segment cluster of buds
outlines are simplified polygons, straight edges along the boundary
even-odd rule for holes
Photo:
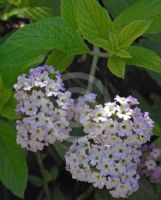
[[[31,69],[28,75],[22,75],[18,77],[18,82],[14,85],[15,91],[16,89],[15,97],[18,102],[16,110],[17,113],[22,115],[22,120],[17,120],[17,143],[21,145],[22,147],[34,152],[42,149],[49,144],[54,144],[55,140],[62,141],[68,138],[71,130],[69,122],[71,115],[70,109],[73,105],[73,101],[71,98],[71,93],[65,90],[61,77],[60,73],[56,71],[50,66],[44,66],[42,67],[38,67],[34,69]]]
[[[145,144],[141,149],[143,154],[142,157],[140,164],[138,166],[138,172],[143,175],[150,179],[151,182],[154,183],[161,183],[161,148],[157,147],[156,145],[152,144],[149,145]]]
[[[110,190],[111,195],[117,198],[121,197],[125,198],[134,192],[139,188],[138,183],[139,176],[136,170],[140,161],[141,151],[138,150],[140,146],[150,140],[152,134],[153,122],[149,117],[148,113],[142,113],[140,109],[136,106],[139,104],[137,100],[130,96],[126,98],[122,98],[116,95],[115,101],[111,103],[106,103],[104,106],[96,104],[96,96],[93,94],[88,94],[83,97],[80,97],[76,105],[75,119],[83,125],[84,132],[86,136],[74,143],[66,154],[67,169],[75,179],[92,183],[96,187],[101,188],[105,187]]]

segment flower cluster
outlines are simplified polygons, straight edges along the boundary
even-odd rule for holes
[[[115,101],[107,103],[104,106],[96,104],[96,96],[93,94],[88,94],[83,97],[80,97],[76,105],[75,113],[75,117],[83,126],[86,136],[80,139],[72,145],[66,155],[66,159],[67,169],[75,179],[92,183],[95,187],[102,188],[105,186],[109,189],[112,196],[117,198],[121,197],[125,198],[134,192],[138,189],[138,182],[139,176],[136,170],[140,161],[141,151],[138,150],[141,145],[149,140],[152,134],[153,121],[149,117],[148,113],[142,113],[140,109],[136,106],[139,104],[137,100],[130,96],[126,98],[122,98],[116,95]]]
[[[43,66],[30,70],[28,75],[23,75],[18,77],[18,81],[14,86],[16,91],[15,96],[18,102],[16,112],[22,115],[22,119],[17,121],[17,141],[22,147],[35,152],[42,149],[50,144],[53,144],[57,140],[61,142],[69,138],[71,129],[69,120],[73,119],[82,125],[85,135],[74,141],[65,156],[67,169],[72,175],[74,179],[91,183],[96,187],[101,188],[105,187],[110,190],[111,195],[116,198],[123,197],[123,199],[139,189],[138,181],[139,177],[137,170],[141,154],[140,147],[149,140],[152,134],[153,122],[146,111],[144,114],[138,106],[138,101],[134,98],[130,96],[126,98],[117,96],[115,97],[114,102],[109,102],[102,105],[97,103],[95,94],[89,93],[78,98],[77,102],[74,103],[70,92],[65,90],[60,73],[56,71],[50,66]],[[161,153],[161,151],[154,149],[149,158],[145,163],[146,169],[154,172],[154,168],[157,170],[161,169],[157,165],[156,160]],[[156,180],[156,172],[151,180]]]
[[[15,91],[16,89],[15,97],[18,102],[16,110],[17,113],[23,116],[22,120],[17,120],[17,143],[21,145],[22,147],[32,151],[42,150],[46,146],[49,144],[53,144],[55,140],[62,141],[69,137],[69,133],[71,130],[69,122],[71,115],[70,109],[73,105],[73,101],[71,98],[71,93],[65,90],[61,77],[60,73],[56,71],[50,66],[44,66],[31,69],[28,75],[22,75],[18,77],[18,82],[14,85]]]
[[[148,112],[142,113],[140,108],[137,107],[138,101],[134,98],[130,96],[126,98],[117,96],[115,97],[115,101],[106,103],[104,106],[96,104],[96,96],[93,94],[88,94],[83,97],[80,97],[76,106],[76,119],[84,126],[84,131],[88,136],[102,141],[102,144],[114,145],[119,144],[123,142],[130,145],[134,145],[135,147],[139,147],[146,142],[149,141],[152,134],[153,122],[150,118]]]
[[[138,169],[139,173],[149,178],[152,183],[161,183],[161,148],[160,148],[155,145],[151,144],[149,145],[144,145],[141,149],[143,153],[143,155],[140,164],[138,165]]]
[[[140,151],[134,148],[132,148],[126,144],[122,143],[118,146],[103,145],[96,143],[90,139],[85,136],[85,137],[77,140],[70,148],[67,152],[65,157],[66,159],[66,163],[67,167],[66,168],[72,175],[73,179],[74,179],[91,183],[96,187],[100,189],[104,187],[110,190],[111,195],[116,198],[120,197],[124,198],[131,194],[135,191],[137,191],[139,187],[138,182],[139,176],[136,171],[137,165],[140,160]]]

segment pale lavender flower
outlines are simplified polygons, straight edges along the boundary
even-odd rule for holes
[[[15,98],[17,99],[18,103],[16,110],[16,112],[22,115],[23,119],[17,122],[17,143],[21,145],[22,147],[32,151],[43,150],[44,147],[54,143],[55,140],[62,141],[67,139],[71,130],[69,122],[68,112],[71,108],[73,101],[71,98],[71,93],[64,91],[64,85],[62,81],[60,73],[56,71],[53,67],[49,66],[36,67],[38,68],[31,69],[28,75],[23,75],[18,77],[18,82],[14,86],[16,91]]]
[[[92,140],[85,136],[77,140],[73,144],[66,153],[65,157],[66,163],[66,169],[71,173],[73,178],[79,181],[82,181],[92,183],[94,187],[101,189],[105,187],[110,190],[111,195],[118,198],[121,197],[125,198],[134,192],[138,190],[138,182],[139,176],[136,171],[140,155],[139,150],[135,149],[135,147],[129,146],[123,143],[118,148],[122,150],[117,152],[120,154],[118,156],[116,153],[117,146],[103,145],[94,139]],[[122,162],[123,158],[128,160],[126,162]]]

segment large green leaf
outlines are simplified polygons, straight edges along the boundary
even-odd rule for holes
[[[2,110],[5,105],[7,101],[9,101],[10,98],[12,94],[12,89],[9,88],[4,86],[4,84],[0,89],[0,112]]]
[[[160,44],[161,44],[161,32],[160,32],[156,34],[149,34],[145,36],[156,42]]]
[[[16,140],[15,135],[16,137],[16,131],[14,127],[8,123],[4,121],[0,120],[0,179],[7,188],[11,190],[14,194],[20,197],[24,197],[24,191],[26,187],[27,179],[27,172],[26,159],[25,152],[16,144]]]
[[[137,20],[135,21],[134,21],[130,23],[123,28],[119,34],[120,44],[121,47],[123,48],[127,48],[129,46],[140,36],[149,28],[150,24],[150,22],[145,20]]]
[[[34,65],[41,63],[46,52],[50,51],[52,49],[57,49],[64,52],[76,54],[88,52],[89,51],[87,47],[84,43],[79,34],[75,32],[72,28],[69,27],[65,21],[59,18],[49,18],[44,20],[40,20],[39,22],[31,24],[12,34],[7,40],[0,48],[0,71],[3,81],[5,81],[5,85],[10,86],[15,82],[18,75],[24,72],[29,68]]]
[[[126,64],[133,65],[138,67],[142,67],[156,72],[161,72],[161,59],[157,54],[150,50],[142,47],[134,46],[132,46],[128,48],[129,53],[131,54],[132,58],[126,60]]]
[[[16,80],[18,75],[26,71],[30,67],[39,63],[42,61],[45,54],[45,50],[41,50],[33,49],[35,50],[24,48],[26,47],[21,47],[8,43],[4,44],[0,47],[0,71],[1,77],[3,81],[3,84],[8,87],[11,87]]]
[[[61,72],[65,71],[67,67],[71,64],[74,58],[74,55],[65,53],[61,51],[54,51],[54,52],[50,54],[46,62],[47,64],[52,65],[58,70]]]
[[[141,46],[149,49],[153,51],[159,55],[161,58],[161,43],[157,42],[157,40],[155,41],[156,40],[151,40],[151,38],[141,38],[139,41],[139,46]]]
[[[150,20],[154,17],[161,14],[161,1],[159,0],[141,0],[139,1],[138,1],[130,7],[128,8],[119,15],[114,22],[115,26],[119,29],[123,27],[131,22],[135,20],[141,20],[139,19],[146,20]],[[150,32],[150,29],[149,30]]]
[[[0,115],[6,118],[11,120],[15,120],[20,118],[20,116],[16,114],[15,110],[16,108],[17,102],[14,97],[13,94],[7,102],[6,100],[6,102],[3,106],[2,110],[0,110]]]
[[[78,26],[80,31],[87,40],[96,45],[105,49],[109,49],[108,38],[108,31],[112,29],[112,22],[109,16],[107,11],[102,7],[98,4],[96,0],[78,0],[77,11],[77,16]]]
[[[29,50],[34,50],[32,49],[41,50],[50,50],[55,49],[71,53],[79,54],[88,52],[88,49],[78,33],[73,30],[64,20],[58,17],[52,18],[53,17],[42,20],[41,20],[36,23],[32,23],[17,31],[8,38],[6,42],[13,45],[21,47],[24,47]]]
[[[113,18],[116,18],[117,16],[131,5],[134,3],[137,3],[135,2],[139,0],[116,0],[118,1],[114,0],[103,0],[103,3],[106,8],[110,14],[111,14]]]
[[[152,22],[149,29],[145,32],[148,34],[153,33],[157,33],[161,32],[161,15],[157,15],[159,16],[156,16],[152,18]]]
[[[61,15],[68,23],[73,29],[77,30],[78,26],[77,28],[77,22],[76,17],[77,9],[76,11],[77,0],[61,0]]]
[[[108,67],[112,73],[118,77],[123,78],[124,78],[125,70],[125,63],[124,59],[120,58],[116,56],[113,56],[109,58],[108,63]]]

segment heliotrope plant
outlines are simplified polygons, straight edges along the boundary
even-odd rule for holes
[[[117,198],[121,197],[125,198],[134,192],[138,190],[139,186],[138,181],[140,176],[137,171],[137,167],[140,161],[141,152],[139,149],[143,144],[150,140],[152,134],[153,122],[150,118],[148,112],[142,113],[138,106],[139,102],[131,96],[125,98],[117,95],[113,102],[107,102],[103,105],[96,103],[96,94],[90,93],[80,97],[74,101],[71,97],[71,93],[65,89],[60,73],[50,66],[42,66],[30,70],[28,75],[24,74],[18,77],[18,81],[14,86],[16,91],[15,96],[18,102],[16,112],[22,116],[22,120],[17,120],[17,143],[28,150],[35,152],[44,148],[50,144],[54,144],[55,140],[62,142],[70,137],[70,132],[72,128],[70,125],[71,118],[83,126],[83,136],[79,138],[75,139],[73,143],[67,151],[65,156],[66,164],[66,169],[71,173],[73,178],[82,181],[88,182],[101,189],[105,187],[110,190],[111,195]]]
[[[161,19],[160,15],[161,11],[161,0],[118,1],[117,7],[113,0],[61,0],[60,17],[50,17],[28,25],[21,29],[12,33],[11,36],[5,38],[0,48],[0,75],[1,103],[0,107],[1,115],[9,120],[5,123],[1,119],[2,146],[2,165],[0,165],[0,179],[5,185],[8,188],[18,196],[23,197],[27,179],[27,168],[25,160],[25,155],[14,143],[14,139],[12,134],[15,130],[11,125],[10,120],[18,119],[13,110],[13,106],[12,87],[16,80],[18,75],[24,73],[28,69],[41,63],[51,64],[56,66],[61,72],[66,70],[76,55],[88,55],[93,56],[93,60],[91,70],[91,75],[94,76],[98,59],[104,57],[107,62],[108,70],[118,77],[124,78],[128,65],[135,67],[136,66],[157,72],[161,72],[161,59],[152,49],[158,51],[151,43],[153,41],[160,43]],[[16,87],[16,97],[19,103],[16,112],[20,114],[24,117],[17,122],[17,142],[23,147],[32,151],[42,150],[46,146],[53,144],[56,140],[61,141],[65,140],[70,137],[71,126],[70,121],[73,115],[75,120],[79,122],[84,128],[84,136],[88,141],[83,145],[91,144],[86,152],[87,158],[93,145],[97,146],[99,152],[106,144],[112,149],[110,142],[119,140],[124,147],[139,152],[138,148],[150,138],[152,125],[147,113],[143,114],[137,106],[127,103],[128,108],[126,108],[117,99],[128,100],[117,97],[116,101],[103,105],[93,105],[89,109],[88,104],[78,110],[79,102],[73,103],[69,91],[64,90],[60,76],[52,69],[46,68],[42,70],[31,70],[29,75],[21,76],[18,84]],[[127,186],[121,194],[119,190],[120,185],[114,185],[110,190],[113,196],[127,196],[137,189],[137,180],[135,186],[127,181]],[[90,168],[106,179],[108,182],[109,175],[102,175],[102,170],[88,163]],[[17,9],[29,14],[28,10],[31,4],[26,4],[25,0],[26,9],[22,9],[19,5]],[[37,10],[32,12],[36,17],[35,21],[40,13],[41,17],[44,12],[40,12],[40,8],[38,5],[38,15]],[[136,169],[134,166],[139,162],[139,156],[136,161],[132,160],[134,173]],[[103,127],[105,123],[109,132],[108,137]],[[139,174],[133,173],[133,177],[136,181]],[[84,98],[93,99],[93,95],[88,95]],[[119,174],[120,184],[125,184]],[[11,163],[13,164],[12,168],[6,172]],[[24,3],[19,0],[17,4],[21,5]],[[8,8],[8,0],[7,3],[7,12],[13,7]],[[71,171],[69,161],[68,170]],[[99,131],[96,137],[95,130]],[[84,109],[79,115],[79,110]],[[16,1],[10,1],[13,5]],[[6,152],[5,146],[9,148]],[[49,82],[53,83],[48,87]],[[128,140],[128,147],[125,145]],[[92,52],[90,47],[94,47]],[[98,66],[99,70],[103,66]],[[102,140],[102,135],[106,138]],[[17,10],[14,9],[13,15]],[[34,81],[33,86],[30,82]],[[77,114],[72,110],[78,111]],[[137,117],[133,116],[135,112]],[[12,137],[11,141],[7,139]],[[108,115],[104,114],[108,111]],[[19,166],[22,167],[20,171]]]

